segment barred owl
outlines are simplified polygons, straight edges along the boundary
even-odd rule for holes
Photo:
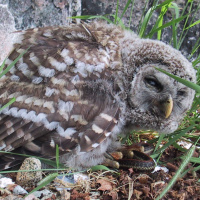
[[[0,104],[3,105],[15,96],[16,101],[0,113],[0,150],[17,152],[51,158],[55,157],[56,144],[59,148],[60,159],[65,165],[78,169],[92,166],[103,162],[105,158],[105,153],[113,151],[120,146],[116,139],[121,131],[125,134],[131,130],[153,130],[163,133],[170,133],[176,130],[185,113],[191,106],[195,92],[155,69],[157,67],[190,81],[195,82],[195,72],[190,62],[178,51],[160,41],[139,38],[136,34],[113,25],[97,21],[86,24],[73,24],[67,27],[53,27],[37,28],[15,33],[17,38],[12,51],[6,61],[6,67],[29,47],[27,52],[0,81]],[[1,154],[0,163],[0,168],[5,169],[17,163],[19,158],[15,155],[9,154]]]

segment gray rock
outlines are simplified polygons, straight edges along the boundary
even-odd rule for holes
[[[15,26],[14,18],[12,14],[9,10],[7,5],[0,4],[0,11],[1,15],[0,20],[0,55],[0,64],[6,58],[12,47],[13,41],[13,37],[12,32],[16,31]]]
[[[35,197],[40,198],[43,196],[45,199],[49,199],[46,197],[52,198],[50,197],[54,194],[52,192],[46,189],[45,189],[41,191],[37,191],[32,193]]]
[[[22,198],[18,197],[11,194],[11,195],[6,196],[4,199],[5,200],[25,200]]]
[[[13,194],[17,195],[24,194],[28,194],[28,192],[23,188],[20,186],[18,185],[14,188],[13,193]]]
[[[0,4],[5,4],[8,6],[8,10],[11,12],[13,17],[15,21],[15,25],[16,29],[20,30],[25,29],[36,27],[50,26],[57,25],[66,25],[70,23],[71,23],[72,19],[70,17],[72,16],[81,15],[81,0],[26,0],[28,1],[18,0],[13,1],[5,0],[0,0]]]

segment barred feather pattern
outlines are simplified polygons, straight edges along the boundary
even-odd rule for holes
[[[195,74],[190,64],[179,52],[160,42],[148,40],[143,40],[133,33],[123,30],[119,27],[97,21],[87,24],[72,25],[67,27],[49,27],[32,29],[16,33],[18,38],[13,46],[13,50],[6,61],[6,66],[13,62],[21,53],[28,49],[28,51],[0,81],[0,104],[4,105],[15,96],[16,101],[10,106],[2,111],[0,115],[0,151],[22,152],[51,158],[55,157],[55,149],[58,144],[62,161],[73,168],[83,168],[103,162],[105,152],[109,149],[114,149],[116,145],[117,134],[123,129],[128,129],[137,127],[146,129],[161,130],[165,132],[171,132],[178,127],[172,123],[173,117],[168,121],[153,114],[148,110],[144,110],[137,105],[132,105],[138,101],[129,102],[131,87],[137,81],[134,77],[142,67],[139,65],[156,63],[168,66],[170,72],[195,82]],[[17,156],[1,153],[0,169],[7,168],[15,164]],[[183,112],[185,112],[192,105],[190,100]],[[171,56],[175,53],[181,58]],[[158,50],[154,51],[159,46]]]

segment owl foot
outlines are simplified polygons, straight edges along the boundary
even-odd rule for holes
[[[105,153],[105,157],[106,159],[104,161],[103,165],[113,168],[119,169],[120,167],[119,162],[116,160],[123,159],[123,153],[121,152],[113,152],[111,153]]]
[[[155,167],[155,163],[153,159],[148,155],[152,149],[148,144],[147,146],[145,142],[143,147],[141,144],[139,144],[123,147],[120,152],[114,152],[110,154],[106,153],[105,157],[106,157],[105,161],[105,165],[110,167],[119,169],[120,168],[132,168],[136,170],[145,171],[153,170]],[[145,154],[144,152],[145,150]]]
[[[117,161],[106,158],[104,161],[103,165],[105,165],[105,166],[117,169],[121,168],[120,167],[119,161],[118,163]]]

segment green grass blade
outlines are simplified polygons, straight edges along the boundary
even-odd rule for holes
[[[200,104],[200,100],[199,97],[197,97],[195,96],[193,104],[191,110],[190,108],[190,113],[194,112],[195,114],[198,109]],[[189,120],[191,118],[190,116]],[[198,118],[198,117],[197,116],[197,118]]]
[[[90,168],[92,169],[90,170],[95,171],[103,170],[108,171],[114,171],[112,170],[111,170],[107,167],[103,165],[97,165]]]
[[[135,0],[133,0],[132,3],[131,11],[130,14],[129,23],[128,27],[130,28],[131,24],[131,22],[133,11]]]
[[[58,173],[55,173],[51,174],[47,176],[38,183],[38,185],[44,184],[44,183],[49,182],[50,182],[56,178],[59,174]],[[48,183],[46,184],[45,185],[49,184]]]
[[[5,65],[6,59],[5,59],[1,65],[0,68],[0,74],[3,69]]]
[[[172,26],[172,31],[173,43],[173,47],[177,49],[177,32],[176,23],[175,25],[174,20],[171,21],[173,21]],[[173,19],[174,19],[174,18],[173,17]]]
[[[19,59],[23,57],[23,55],[27,52],[30,47],[29,48],[19,55],[7,68],[0,74],[0,78],[6,74],[19,60]]]
[[[14,99],[13,97],[11,100],[2,107],[0,108],[0,112],[1,111],[16,101],[15,97]]]
[[[120,17],[121,20],[127,10],[129,6],[132,1],[133,0],[128,0],[124,8]]]
[[[152,31],[156,30],[157,33],[157,30],[160,31],[160,34],[163,28],[160,27],[164,27],[162,26],[159,27],[161,28],[161,29],[158,30],[158,28],[157,29],[159,23],[160,23],[160,25],[162,24],[162,19],[165,13],[163,11],[166,9],[167,12],[168,7],[171,3],[174,0],[167,0],[162,3],[158,5],[157,4],[158,1],[155,1],[154,6],[148,10],[146,14],[142,23],[140,23],[140,29],[139,33],[138,33],[140,37],[144,37],[144,34],[146,30],[147,25],[152,16],[153,13],[156,9],[163,8],[163,9],[160,16],[159,15],[159,19],[156,22],[151,31]],[[150,37],[149,37],[150,39],[153,35]],[[158,38],[160,37],[159,35]]]
[[[192,169],[192,171],[199,171],[200,169],[200,165]]]
[[[188,33],[189,29],[185,29],[186,25],[187,27],[188,21],[188,20],[190,21],[189,25],[190,27],[191,22],[192,24],[194,20],[197,12],[198,12],[200,7],[200,2],[199,2],[197,7],[196,5],[196,9],[192,14],[192,8],[193,2],[192,0],[189,8],[189,9],[187,8],[188,4],[188,2],[186,5],[183,10],[182,14],[187,10],[185,9],[189,10],[188,13],[189,14],[185,21],[184,26],[181,33],[178,44],[178,48],[176,49],[180,49],[181,46],[186,37],[186,36]],[[189,20],[190,15],[191,16],[193,16],[191,20]]]
[[[164,134],[160,134],[159,138],[155,147],[154,152],[156,152],[156,151],[160,145],[165,136]],[[154,153],[153,152],[153,154],[154,154]]]
[[[197,53],[197,51],[200,47],[200,37],[199,37],[194,46],[190,54],[189,58],[190,60],[196,51]],[[199,54],[199,56],[200,56],[200,55]]]
[[[179,14],[180,16],[179,12],[179,8],[177,4],[173,2],[172,1],[169,7],[173,9],[174,9],[175,13],[175,15],[176,17],[175,16],[176,19],[179,18]]]
[[[166,187],[162,192],[156,199],[157,200],[158,200],[162,199],[165,195],[170,189],[174,184],[180,175],[181,173],[184,169],[190,160],[190,159],[192,156],[195,149],[195,146],[192,146],[186,155],[184,160],[183,161],[181,165],[174,176],[173,177],[170,181]]]
[[[197,51],[200,47],[200,43],[198,46],[193,49],[191,55],[193,55],[196,51],[197,53]],[[200,39],[200,38],[198,39],[199,41]]]
[[[156,9],[161,8],[164,6],[169,5],[170,5],[171,2],[175,0],[167,0],[162,3],[156,6]]]
[[[143,18],[144,18],[147,7],[147,6],[149,2],[149,0],[147,0],[146,2],[145,0],[145,5],[141,16],[139,21],[139,25],[137,31],[138,36],[139,34],[139,33],[141,29],[141,27],[143,23]]]
[[[118,17],[117,20],[117,24],[124,29],[127,29],[122,20]],[[112,16],[114,17],[114,15],[109,15]]]
[[[152,14],[154,9],[156,8],[153,7],[151,8],[147,11],[147,12],[141,25],[140,31],[139,32],[139,36],[142,38],[143,37],[146,30],[147,25]]]
[[[100,16],[94,15],[84,15],[80,16],[73,16],[69,18],[76,19],[84,19],[82,20],[92,19]]]
[[[167,75],[181,83],[188,87],[192,88],[193,89],[197,92],[200,93],[200,86],[196,84],[181,78],[176,76],[169,73],[164,70],[157,68],[156,69],[161,72],[162,72]]]
[[[54,167],[56,167],[57,166],[55,161],[54,161],[47,159],[35,156],[24,154],[14,153],[12,152],[0,151],[0,153],[9,154],[21,156],[26,157],[33,157],[37,158],[43,162]],[[65,166],[61,164],[60,164],[59,165],[63,167]]]
[[[177,19],[175,19],[171,21],[156,29],[151,31],[148,35],[145,36],[145,38],[152,38],[153,34],[159,31],[160,30],[161,30],[172,25],[177,23],[181,21],[189,15],[187,13],[187,15],[180,17]]]
[[[195,164],[200,164],[200,158],[192,157],[191,156],[190,162],[197,163]],[[183,159],[185,158],[184,156]]]
[[[54,174],[50,174],[47,176],[37,184],[40,184],[35,188],[28,194],[24,197],[26,197],[36,191],[37,191],[51,182],[60,174],[57,173],[52,173]]]
[[[187,1],[185,5],[182,10],[181,15],[182,17],[186,11],[186,10],[188,7],[189,2]]]
[[[30,47],[27,49],[16,58],[4,71],[3,68],[5,67],[6,59],[5,59],[0,67],[0,73],[1,71],[0,78],[6,74],[18,61],[22,56],[23,58],[23,55],[27,52]],[[16,99],[14,98],[13,97],[10,101],[0,108],[0,112],[1,111],[12,104],[13,103],[14,103]]]
[[[198,63],[199,65],[200,61],[200,57],[198,58],[194,61],[193,60],[192,64],[194,67],[197,66]]]
[[[56,146],[56,166],[58,170],[60,166],[59,165],[59,147],[57,143]]]
[[[184,29],[188,29],[200,23],[200,20],[197,21],[190,25],[186,28]]]
[[[173,43],[173,47],[177,49],[178,45],[177,47],[178,40],[177,39],[178,32],[177,34],[177,27],[178,23],[176,24],[173,22],[174,18],[177,19],[179,18],[179,8],[177,4],[173,2],[172,2],[170,6],[169,7],[169,8],[174,9],[175,13],[175,17],[173,13],[172,14],[172,18],[173,20],[171,21],[173,21],[172,26],[172,35]]]
[[[174,143],[173,146],[180,151],[185,152],[188,150],[182,147],[176,143]]]
[[[193,125],[189,126],[189,127],[185,129],[180,131],[180,133],[176,135],[172,138],[169,140],[169,142],[164,145],[154,153],[156,154],[161,153],[163,151],[168,147],[178,140],[180,138],[186,134],[188,132],[193,129],[195,125]]]
[[[168,9],[169,5],[169,4],[162,6],[161,9],[161,13],[158,20],[158,26],[156,27],[162,27],[163,23],[163,18]],[[157,39],[160,40],[161,38],[161,31],[160,29],[157,33]]]
[[[46,169],[32,170],[14,170],[4,171],[0,171],[0,174],[17,173],[18,172],[25,172],[36,171],[34,172],[40,171],[44,171],[48,172],[53,171],[61,171],[62,172],[66,170],[67,168],[54,169],[50,168],[51,169]]]
[[[114,24],[117,24],[118,12],[119,0],[117,0],[117,4],[115,14],[114,20]]]
[[[103,15],[105,16],[98,15],[86,15],[82,16],[74,16],[69,18],[76,19],[81,19],[85,20],[92,19],[97,19],[95,18],[103,19],[112,24],[113,24],[113,21],[111,20],[107,17],[106,16],[111,16],[109,15]]]

